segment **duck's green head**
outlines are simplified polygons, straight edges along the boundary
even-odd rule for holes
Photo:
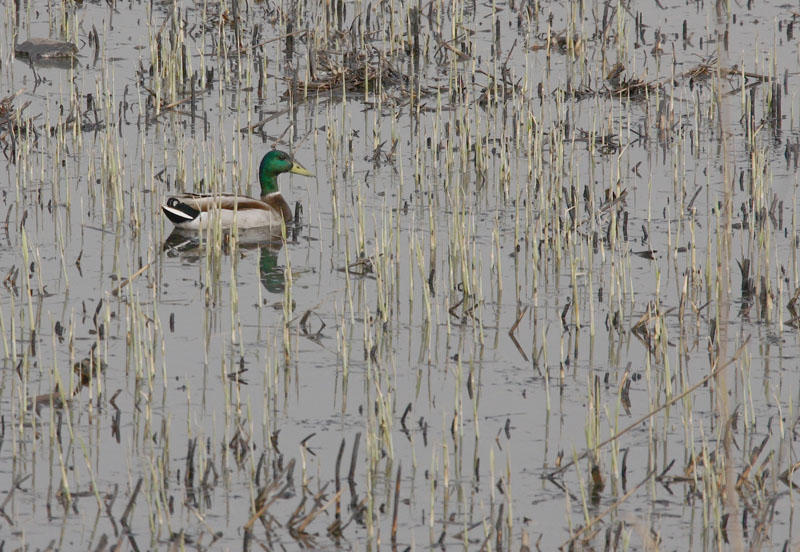
[[[261,195],[264,196],[278,191],[277,176],[282,173],[289,172],[300,175],[307,176],[313,176],[313,174],[298,163],[287,153],[277,150],[273,150],[266,154],[261,161],[259,171],[259,179],[261,187]]]

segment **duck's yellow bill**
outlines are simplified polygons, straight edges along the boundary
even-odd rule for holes
[[[296,162],[293,162],[292,167],[289,172],[300,175],[305,176],[315,176],[311,172],[306,169]]]

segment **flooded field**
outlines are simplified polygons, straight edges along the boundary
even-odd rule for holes
[[[800,11],[786,4],[768,3],[368,1],[23,0],[4,3],[0,17],[0,353],[0,550],[253,550],[298,549],[651,550],[796,549],[795,519],[800,338],[797,196],[800,159],[800,27]],[[176,230],[161,210],[169,196],[186,192],[259,196],[259,161],[273,148],[289,153],[315,176],[282,175],[278,181],[296,219],[282,228]]]

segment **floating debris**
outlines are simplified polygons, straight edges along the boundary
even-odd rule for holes
[[[633,98],[636,97],[643,98],[662,86],[660,82],[647,82],[643,78],[635,76],[625,76],[626,69],[623,63],[616,63],[606,75],[606,79],[610,86],[608,93],[612,96],[617,96],[622,95]]]
[[[317,69],[309,80],[296,80],[284,94],[284,97],[305,92],[310,94],[331,93],[346,91],[362,91],[373,83],[379,80],[384,87],[397,86],[408,82],[408,77],[400,70],[396,68],[390,60],[381,54],[373,52],[350,56],[346,56],[342,63],[338,63],[332,55],[318,55],[316,64]]]
[[[88,386],[92,379],[106,370],[107,363],[95,356],[93,357],[87,357],[78,362],[74,363],[73,370],[80,378],[80,382],[82,386]]]
[[[27,57],[33,61],[41,59],[64,59],[73,58],[77,55],[78,49],[76,45],[70,42],[46,38],[31,38],[15,46],[15,55],[23,57]]]

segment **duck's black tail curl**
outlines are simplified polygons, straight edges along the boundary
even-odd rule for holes
[[[162,210],[168,219],[175,225],[189,222],[195,219],[200,215],[200,211],[180,201],[178,198],[170,197],[165,204],[162,205]]]

